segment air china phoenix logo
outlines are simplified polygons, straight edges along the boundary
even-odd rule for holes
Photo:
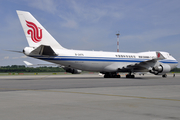
[[[42,37],[42,29],[41,28],[36,26],[37,25],[32,22],[26,21],[26,25],[30,28],[33,28],[31,29],[30,29],[26,32],[31,35],[31,38],[33,42],[37,43],[41,41]]]

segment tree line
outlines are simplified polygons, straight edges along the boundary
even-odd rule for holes
[[[9,73],[7,72],[11,73],[10,72],[16,73],[20,73],[35,72],[64,72],[66,71],[62,68],[58,67],[45,67],[47,66],[41,67],[35,67],[37,68],[31,67],[27,67],[23,65],[13,65],[11,66],[1,66],[0,69],[0,73]]]
[[[176,68],[172,70],[170,71],[172,72],[180,72],[180,68]]]
[[[58,67],[45,67],[47,66],[41,67],[35,67],[37,68],[31,67],[27,67],[23,65],[13,65],[9,66],[1,66],[0,69],[0,73],[5,73],[9,72],[10,74],[10,72],[19,73],[36,72],[64,72],[66,71],[62,68]],[[176,68],[171,71],[172,72],[180,72],[180,68]]]

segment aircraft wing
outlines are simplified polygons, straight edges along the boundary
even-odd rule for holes
[[[156,52],[156,57],[152,59],[137,63],[133,64],[131,64],[123,68],[123,69],[127,70],[128,69],[133,70],[131,69],[137,70],[135,69],[141,70],[146,69],[146,66],[149,66],[151,64],[155,64],[158,60],[162,60],[166,58],[159,52]]]

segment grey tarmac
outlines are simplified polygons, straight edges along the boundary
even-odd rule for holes
[[[84,74],[80,75],[49,75],[27,76],[0,76],[0,118],[3,120],[55,120],[59,119],[62,120],[180,120],[180,75],[177,74],[176,77],[172,77],[172,74],[169,74],[167,78],[162,78],[159,76],[148,75],[142,76],[138,76],[134,79],[126,79],[125,77],[119,78],[103,78],[102,76],[98,76],[98,74]]]

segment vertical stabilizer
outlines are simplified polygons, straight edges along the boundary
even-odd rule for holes
[[[31,13],[24,11],[17,11],[18,16],[20,20],[22,26],[26,37],[29,45],[31,47],[37,47],[41,45],[44,45],[49,46],[56,49],[66,49],[62,47],[49,33],[35,18],[31,15]]]

